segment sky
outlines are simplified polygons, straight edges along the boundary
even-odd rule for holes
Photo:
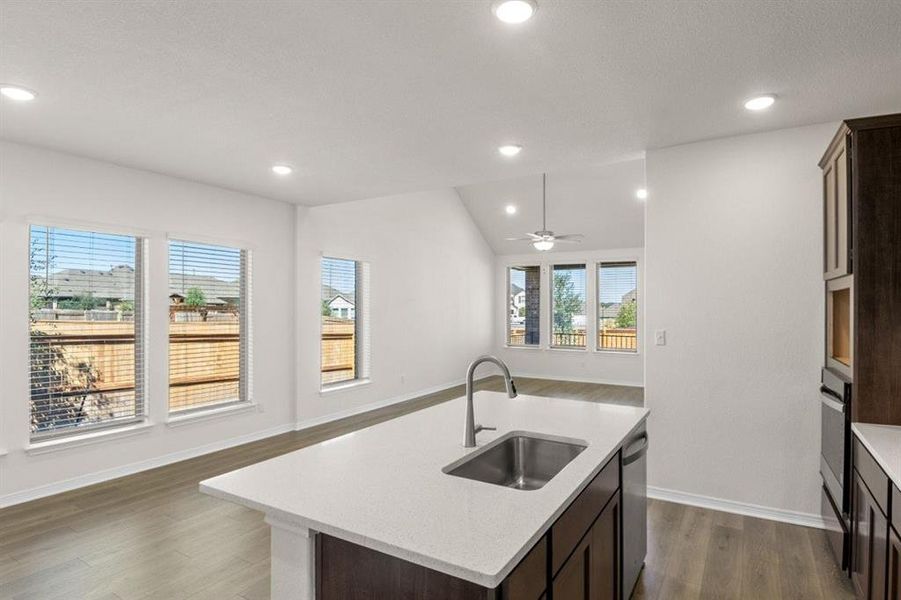
[[[31,229],[31,250],[38,260],[50,255],[50,272],[56,272],[66,269],[85,269],[107,271],[117,266],[129,266],[134,268],[136,263],[136,238],[132,236],[91,232],[58,228],[51,228],[33,225]],[[169,272],[210,276],[227,281],[236,281],[240,276],[240,249],[199,243],[169,240]],[[40,269],[31,268],[34,275],[44,275],[44,264],[39,264]]]
[[[321,264],[321,282],[323,286],[327,285],[341,292],[353,295],[355,292],[355,261],[351,260],[323,257]]]

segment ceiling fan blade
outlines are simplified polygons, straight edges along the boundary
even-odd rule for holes
[[[564,234],[560,235],[553,236],[555,240],[564,240],[580,242],[584,238],[584,234]]]
[[[526,241],[530,242],[534,239],[530,237],[511,237],[509,238],[505,238],[505,241]]]

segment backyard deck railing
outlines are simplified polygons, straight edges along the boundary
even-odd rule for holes
[[[598,331],[597,349],[604,350],[631,351],[637,351],[637,330],[633,328],[603,328]],[[552,345],[556,347],[572,347],[585,348],[586,334],[583,330],[574,332],[555,332],[552,336]],[[508,344],[512,346],[525,345],[525,332],[523,328],[515,328],[510,330]]]

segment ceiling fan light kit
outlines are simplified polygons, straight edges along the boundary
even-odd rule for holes
[[[506,238],[507,241],[529,241],[535,249],[539,251],[548,251],[552,249],[556,242],[577,243],[582,242],[583,234],[563,234],[557,235],[552,231],[547,229],[546,220],[546,173],[542,175],[542,229],[534,232],[526,234],[526,237],[512,238]]]

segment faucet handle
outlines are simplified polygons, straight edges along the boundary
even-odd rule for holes
[[[481,431],[496,431],[498,427],[488,426],[484,426],[480,424],[479,424],[475,426],[475,433],[477,433]]]

